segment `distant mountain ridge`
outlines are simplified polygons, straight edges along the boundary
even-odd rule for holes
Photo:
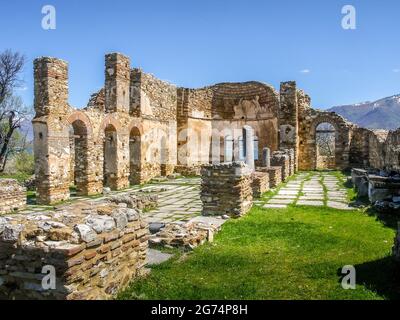
[[[380,129],[393,130],[400,127],[400,94],[399,94],[372,102],[365,102],[356,104],[339,106],[333,107],[327,110],[330,111],[335,112],[352,122],[362,127],[373,129]]]

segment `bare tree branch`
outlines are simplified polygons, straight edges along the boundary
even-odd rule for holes
[[[25,57],[17,52],[12,52],[10,49],[0,53],[0,103],[2,103],[7,96],[12,94],[13,89],[21,85],[22,81],[19,77],[25,63]]]

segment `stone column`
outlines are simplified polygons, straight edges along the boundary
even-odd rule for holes
[[[58,202],[69,199],[70,194],[69,190],[70,176],[70,145],[68,127],[64,124],[69,111],[68,100],[68,64],[64,61],[58,59],[47,57],[44,57],[34,60],[34,101],[35,117],[32,121],[34,133],[34,146],[35,170],[37,193],[37,204],[49,204]]]
[[[265,167],[269,168],[270,166],[270,149],[268,147],[264,147],[266,148],[263,148],[263,154],[262,163],[263,167]]]
[[[130,96],[130,59],[127,57],[119,53],[106,54],[105,61],[105,106],[106,112],[129,112]]]
[[[280,141],[279,149],[294,149],[295,153],[295,171],[297,171],[298,165],[298,148],[299,144],[298,131],[298,110],[297,91],[296,82],[291,81],[281,83],[280,90],[280,106],[279,119]]]
[[[254,171],[255,167],[254,158],[254,131],[252,127],[246,125],[246,126],[243,127],[243,133],[244,151],[246,159],[246,163],[251,170]]]

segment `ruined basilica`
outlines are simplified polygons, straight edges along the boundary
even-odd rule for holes
[[[262,166],[262,150],[268,147],[271,152],[288,149],[294,149],[294,163],[296,170],[312,170],[318,168],[344,169],[353,167],[399,169],[399,151],[394,142],[399,143],[400,135],[398,131],[384,134],[358,127],[336,114],[312,109],[308,95],[297,87],[295,82],[282,82],[279,92],[269,85],[259,82],[223,83],[198,89],[181,88],[160,80],[131,66],[130,58],[118,53],[112,53],[105,56],[105,87],[91,96],[87,106],[81,109],[72,107],[68,102],[68,63],[61,60],[47,57],[37,58],[34,63],[35,92],[34,145],[38,203],[45,204],[56,203],[70,198],[70,185],[75,184],[79,195],[102,194],[104,186],[113,190],[125,189],[131,185],[144,183],[157,176],[165,176],[175,172],[190,175],[199,174],[201,165],[205,164],[244,160],[246,153],[242,127],[249,126],[254,130],[254,158],[256,166]],[[328,159],[319,158],[316,143],[317,128],[323,122],[331,125],[335,134],[335,155]]]

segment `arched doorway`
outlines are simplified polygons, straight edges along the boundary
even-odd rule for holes
[[[141,180],[140,174],[141,170],[141,137],[139,129],[137,127],[133,127],[130,132],[129,142],[130,162],[130,174],[129,181],[131,185],[140,184]]]
[[[71,195],[87,195],[89,191],[88,188],[88,130],[85,123],[81,120],[77,119],[71,123],[69,132],[70,136],[70,167]]]
[[[336,154],[336,131],[335,127],[331,124],[327,122],[324,122],[319,124],[316,128],[316,134],[315,132],[316,140],[316,169],[335,169],[336,167],[335,152]]]
[[[105,129],[104,144],[104,161],[103,165],[104,173],[104,186],[113,189],[117,189],[117,148],[118,138],[116,128],[112,124],[108,124]]]

